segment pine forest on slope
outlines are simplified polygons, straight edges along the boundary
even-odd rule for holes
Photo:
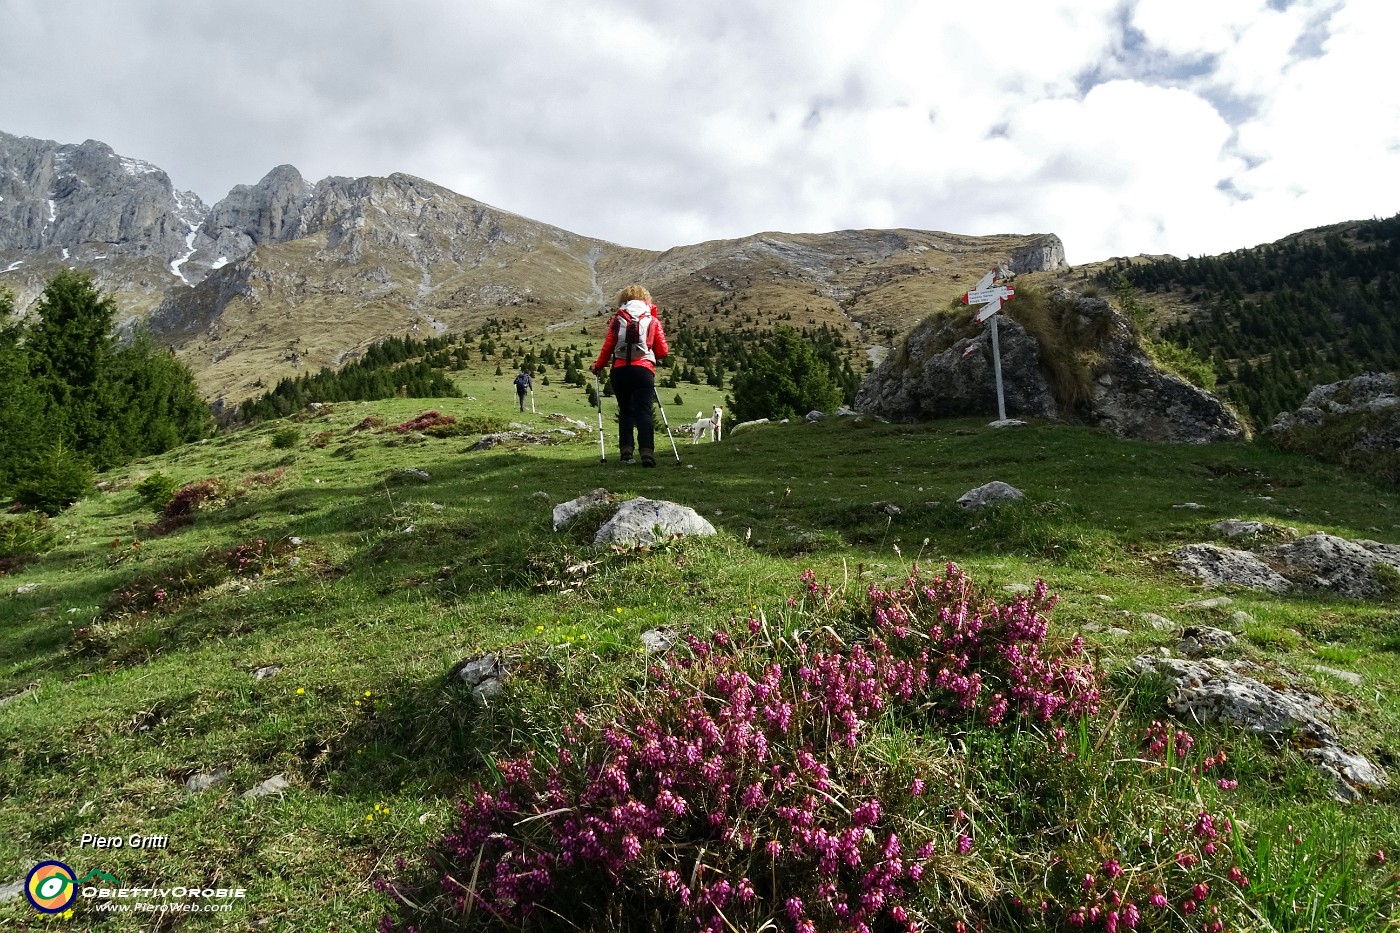
[[[1217,390],[1245,411],[1257,427],[1266,427],[1279,412],[1296,408],[1312,387],[1371,371],[1400,371],[1400,214],[1390,218],[1342,224],[1297,234],[1269,244],[1212,257],[1160,258],[1143,262],[1115,261],[1100,268],[1095,277],[1100,284],[1113,287],[1124,281],[1158,309],[1184,301],[1190,313],[1169,315],[1161,327],[1161,337],[1212,360],[1217,376]]]

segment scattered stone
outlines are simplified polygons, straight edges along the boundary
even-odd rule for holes
[[[1179,509],[1186,509],[1197,510],[1205,508],[1205,506],[1195,502],[1187,502],[1173,505],[1172,508]]]
[[[492,698],[500,694],[503,689],[503,680],[506,674],[506,669],[500,657],[494,653],[488,653],[459,662],[452,674],[471,690],[476,699],[484,705]]]
[[[1230,615],[1230,622],[1237,627],[1243,627],[1255,622],[1254,617],[1248,613],[1242,610],[1237,610]]]
[[[814,410],[807,413],[804,420],[810,423],[824,420],[826,418],[826,414],[820,411]]]
[[[26,879],[20,879],[11,883],[0,885],[0,902],[2,902],[19,897],[23,892],[25,887]]]
[[[569,425],[580,431],[587,432],[594,430],[593,426],[583,421],[569,417],[565,414],[556,412],[547,416],[549,420],[559,423]]]
[[[466,452],[481,452],[512,441],[533,444],[546,444],[560,437],[575,437],[576,433],[563,428],[549,431],[514,430],[485,435],[480,438],[470,447],[466,448]]]
[[[1113,596],[1105,594],[1094,594],[1094,599],[1105,604],[1112,604],[1115,600]]]
[[[261,667],[253,672],[254,679],[258,681],[270,678],[278,674],[282,666],[273,664]]]
[[[1115,626],[1108,629],[1106,634],[1119,638],[1130,636],[1132,633],[1130,630]]]
[[[1289,582],[1253,553],[1206,544],[1193,544],[1179,548],[1172,553],[1182,572],[1200,579],[1207,586],[1234,586],[1263,590],[1277,594],[1285,593],[1292,587]]]
[[[1334,781],[1333,797],[1343,802],[1358,802],[1364,799],[1363,790],[1376,790],[1385,788],[1388,784],[1388,775],[1363,756],[1351,752],[1338,745],[1324,745],[1314,748],[1302,748],[1301,756],[1312,763],[1317,770]]]
[[[839,417],[860,417],[861,413],[842,406],[837,409],[833,414]]]
[[[1236,644],[1236,636],[1225,630],[1207,626],[1189,626],[1183,632],[1177,649],[1188,658],[1198,658],[1219,652]]]
[[[582,512],[597,505],[610,504],[613,500],[612,494],[605,489],[600,487],[574,499],[554,507],[552,514],[553,518],[553,530],[557,532],[568,525]]]
[[[902,514],[902,508],[891,502],[877,502],[872,504],[872,509],[877,512],[892,517]]]
[[[293,536],[288,539],[288,543],[295,548],[299,548],[304,544],[303,539],[297,536]]]
[[[1030,585],[1022,583],[1013,583],[1002,586],[1002,589],[1006,592],[1019,595],[1031,593],[1032,589]]]
[[[640,634],[641,641],[648,655],[663,653],[670,649],[677,637],[675,633],[669,630],[661,629],[650,629]]]
[[[223,765],[206,772],[197,773],[186,779],[185,786],[188,792],[196,794],[205,792],[224,783],[229,777],[229,769]]]
[[[1140,673],[1155,672],[1173,682],[1173,690],[1167,701],[1169,708],[1181,716],[1203,722],[1228,722],[1279,741],[1299,741],[1305,758],[1335,781],[1334,796],[1342,801],[1358,800],[1364,791],[1384,788],[1389,780],[1383,771],[1362,757],[1342,748],[1331,724],[1331,711],[1321,697],[1289,687],[1277,689],[1243,673],[1251,667],[1245,662],[1228,663],[1217,658],[1190,660],[1142,655],[1132,661],[1130,666]]]
[[[988,426],[994,429],[998,429],[1010,427],[1024,426],[1029,423],[1020,419],[1010,418],[992,421]]]
[[[956,502],[965,509],[974,509],[1001,502],[1020,500],[1024,498],[1024,493],[1015,487],[1001,481],[994,481],[964,493]]]
[[[623,503],[611,519],[601,527],[595,536],[594,543],[597,547],[625,547],[646,546],[674,538],[696,535],[707,536],[716,534],[715,528],[691,508],[663,500],[654,500],[640,497]]]
[[[1272,556],[1297,573],[1300,584],[1313,588],[1330,590],[1346,597],[1361,599],[1384,594],[1388,590],[1376,572],[1376,565],[1389,562],[1375,552],[1353,541],[1317,532],[1278,546],[1271,551]]]
[[[15,592],[14,590],[15,595],[24,595],[34,591],[41,585],[36,582],[34,583],[22,584],[16,587]]]
[[[1218,536],[1230,538],[1259,536],[1265,532],[1266,527],[1262,522],[1250,520],[1227,519],[1210,525],[1210,530]]]
[[[421,481],[426,482],[430,480],[430,474],[426,471],[419,468],[413,468],[405,468],[401,471],[401,475],[411,478],[417,479]]]
[[[1227,607],[1233,604],[1233,599],[1227,596],[1221,596],[1190,602],[1181,605],[1179,608],[1197,610],[1208,610]]]
[[[20,691],[4,697],[0,697],[0,707],[2,707],[37,692],[38,685],[32,685]]]
[[[1160,631],[1175,631],[1179,626],[1171,620],[1158,614],[1152,613],[1142,613],[1140,617],[1155,630]]]
[[[1352,672],[1321,665],[1313,665],[1313,670],[1355,686],[1362,686],[1364,681],[1361,675]]]
[[[539,499],[547,501],[551,498],[550,494],[546,491],[540,490],[531,495],[531,499]]]
[[[763,418],[739,423],[728,429],[730,434],[734,433],[753,426],[770,423],[768,418]]]
[[[290,787],[290,783],[281,772],[265,780],[242,794],[242,799],[253,799],[276,793],[280,794]]]

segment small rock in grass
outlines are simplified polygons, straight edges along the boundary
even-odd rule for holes
[[[244,799],[252,799],[276,793],[280,794],[291,786],[289,782],[282,773],[277,773],[240,795]]]
[[[1142,613],[1140,617],[1154,629],[1160,631],[1173,631],[1179,626],[1171,620],[1158,614],[1152,613]]]
[[[210,771],[194,774],[185,783],[186,790],[192,793],[202,793],[223,783],[229,778],[229,769],[224,766],[219,766]]]

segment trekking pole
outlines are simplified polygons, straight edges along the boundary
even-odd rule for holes
[[[535,407],[533,388],[533,384],[530,388],[530,392],[531,408],[532,414],[536,414]]]
[[[597,373],[594,371],[595,392],[595,396],[598,412],[599,440],[600,446],[600,461],[606,464],[606,456],[604,444],[604,429],[602,409],[602,396]]]
[[[657,402],[658,408],[660,408],[667,435],[671,442],[677,463],[681,462],[674,437],[671,433],[664,407],[661,402],[657,391],[653,385],[653,392]]]

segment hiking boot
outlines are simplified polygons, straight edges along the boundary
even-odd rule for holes
[[[630,448],[623,448],[620,452],[620,459],[625,463],[629,463],[633,462],[633,450]]]
[[[656,463],[653,450],[647,449],[643,449],[641,452],[641,462],[644,467],[654,467]]]

